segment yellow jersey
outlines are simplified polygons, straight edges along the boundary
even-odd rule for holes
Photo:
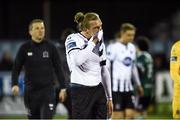
[[[174,83],[174,97],[176,96],[180,96],[180,41],[177,42],[172,46],[170,60],[170,74],[172,79]]]
[[[174,92],[172,105],[173,111],[173,118],[178,118],[179,120],[180,116],[180,41],[177,42],[172,46],[170,60],[170,74],[172,79],[174,83]]]

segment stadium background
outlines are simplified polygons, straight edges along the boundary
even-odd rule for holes
[[[137,36],[142,35],[148,36],[151,41],[150,51],[153,56],[155,63],[154,71],[155,69],[154,80],[155,85],[154,94],[154,101],[149,109],[150,114],[149,118],[171,118],[172,85],[171,80],[169,74],[169,54],[171,45],[180,38],[180,10],[178,1],[163,2],[139,1],[111,0],[107,1],[99,0],[61,0],[51,1],[47,0],[25,1],[19,1],[1,0],[0,3],[0,69],[0,118],[23,118],[25,113],[26,113],[22,103],[23,87],[23,79],[24,78],[20,77],[20,83],[22,92],[20,96],[15,98],[11,95],[10,88],[10,81],[11,65],[17,51],[17,50],[22,42],[29,40],[28,31],[28,25],[31,20],[35,18],[40,18],[45,20],[46,26],[46,38],[51,40],[55,42],[58,42],[64,29],[69,28],[76,29],[76,25],[73,20],[75,13],[79,11],[86,12],[92,11],[98,13],[103,21],[104,37],[107,43],[114,38],[115,33],[119,30],[120,24],[126,22],[130,22],[134,24],[137,28]],[[66,110],[61,104],[57,110],[58,116],[66,116]],[[11,56],[4,60],[7,62],[3,61],[5,57],[5,53]]]

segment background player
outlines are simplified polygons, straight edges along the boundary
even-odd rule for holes
[[[121,25],[120,32],[120,38],[114,43],[110,44],[107,48],[107,57],[109,60],[109,64],[112,63],[110,68],[111,68],[112,72],[112,80],[113,90],[112,88],[113,94],[113,99],[114,107],[113,118],[117,119],[118,118],[132,119],[134,114],[134,107],[135,99],[133,91],[134,90],[132,82],[132,78],[134,80],[137,86],[139,94],[141,95],[143,94],[143,90],[140,83],[138,74],[135,62],[136,60],[136,50],[135,46],[131,43],[133,40],[135,35],[136,29],[133,24],[127,23],[125,23]]]
[[[147,109],[152,101],[153,85],[153,61],[152,57],[148,51],[149,51],[149,39],[147,37],[143,36],[140,36],[135,39],[135,42],[137,46],[137,65],[138,71],[140,78],[141,84],[143,88],[144,92],[144,95],[138,98],[138,102],[137,109],[139,112],[141,117],[142,116],[145,120],[147,117]]]

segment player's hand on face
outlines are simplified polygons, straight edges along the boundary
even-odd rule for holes
[[[14,96],[17,96],[19,93],[19,89],[18,85],[14,85],[12,88],[12,92]]]
[[[94,36],[94,38],[97,38],[99,42],[102,40],[103,36],[103,30],[101,28],[101,30],[97,32]]]
[[[61,91],[59,93],[59,100],[62,102],[64,102],[67,96],[66,89],[61,89]]]
[[[91,37],[93,38],[89,39],[93,41],[91,42],[94,42],[96,44],[102,40],[103,36],[103,30],[98,31],[94,36]]]
[[[97,37],[99,41],[101,41],[103,37],[103,30],[102,29],[97,33]]]
[[[108,100],[107,103],[108,116],[108,118],[111,118],[113,110],[113,104],[112,100]]]

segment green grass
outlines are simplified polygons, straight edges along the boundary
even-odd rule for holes
[[[172,119],[172,115],[170,114],[149,114],[147,118],[150,119]]]
[[[148,119],[166,119],[171,120],[172,118],[172,108],[171,103],[158,103],[156,106],[156,108],[155,106],[151,112],[149,112],[148,117]]]

